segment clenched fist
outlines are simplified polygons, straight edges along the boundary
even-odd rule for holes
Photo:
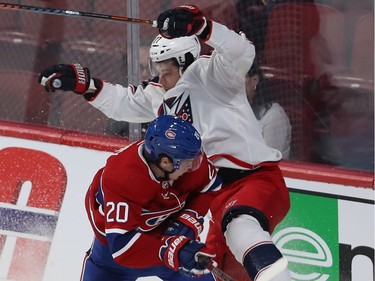
[[[39,83],[44,87],[46,91],[50,92],[54,92],[55,90],[72,91],[77,94],[81,95],[85,93],[88,89],[90,85],[90,72],[88,68],[83,68],[80,64],[76,63],[77,64],[62,64],[54,65],[50,66],[43,70],[39,76]]]

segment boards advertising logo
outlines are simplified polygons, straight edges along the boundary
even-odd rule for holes
[[[51,244],[57,223],[59,213],[66,188],[67,178],[65,168],[59,160],[44,152],[36,150],[16,147],[8,147],[0,150],[0,184],[1,188],[0,201],[0,280],[7,280],[26,281],[33,280],[41,280],[44,272]]]
[[[325,197],[320,195],[303,194],[295,192],[291,192],[291,208],[286,218],[279,224],[275,230],[272,238],[275,244],[288,260],[288,267],[291,273],[293,281],[352,281],[373,280],[374,260],[374,248],[367,246],[354,246],[345,244],[340,238],[347,235],[343,235],[342,231],[349,231],[339,223],[353,224],[345,216],[342,212],[344,203],[345,210],[350,209],[355,209],[357,202],[342,201],[332,196]],[[353,278],[353,262],[357,257],[361,257],[361,260],[366,259],[366,266],[364,272],[356,268],[357,272],[360,271],[360,278],[357,274]],[[363,223],[363,229],[348,229],[357,239],[359,230],[371,236],[372,227],[370,223]],[[365,243],[365,240],[353,240],[352,244]],[[371,208],[373,204],[369,206],[364,206]]]
[[[316,281],[339,280],[339,252],[338,229],[338,215],[337,199],[321,197],[295,193],[290,193],[291,197],[291,208],[286,218],[279,224],[274,233],[273,237],[273,241],[283,254],[289,261],[289,267],[293,281]]]
[[[306,267],[310,267],[310,270],[302,271],[299,273],[295,271],[292,271],[293,278],[296,280],[309,280],[324,281],[328,280],[330,276],[329,272],[321,272],[321,268],[330,268],[333,264],[332,254],[328,245],[319,235],[307,229],[298,227],[289,227],[278,232],[273,238],[278,248],[282,251],[284,256],[288,259],[289,263],[301,265]],[[315,270],[314,267],[320,267],[319,271]]]

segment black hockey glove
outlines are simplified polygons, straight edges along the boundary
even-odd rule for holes
[[[157,19],[157,25],[160,34],[164,37],[169,38],[173,38],[185,36],[190,36],[195,34],[201,39],[205,41],[209,39],[209,36],[211,31],[212,21],[205,18],[199,8],[193,5],[182,5],[176,8],[168,10],[160,14]]]
[[[182,235],[188,238],[193,239],[197,239],[199,235],[203,229],[204,218],[198,215],[195,211],[191,210],[186,210],[181,212],[177,218],[171,221],[168,225],[166,230],[163,235],[167,237],[172,236]]]
[[[49,92],[54,92],[55,90],[72,91],[77,94],[81,95],[85,93],[89,88],[90,84],[90,72],[88,68],[83,67],[79,63],[75,64],[63,64],[53,65],[49,67],[42,71],[40,75],[38,80],[41,85],[44,86],[45,90]]]
[[[205,266],[204,266],[198,262],[198,256],[203,255],[209,257],[214,257],[214,254],[208,253],[204,243],[195,240],[191,240],[183,236],[171,236],[166,240],[164,245],[160,247],[159,254],[160,259],[164,262],[166,266],[172,269],[188,276],[195,277],[195,276],[209,273]]]

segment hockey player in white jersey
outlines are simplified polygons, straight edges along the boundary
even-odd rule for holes
[[[151,45],[150,56],[154,70],[159,74],[156,78],[137,87],[116,85],[95,78],[91,79],[89,70],[77,64],[73,65],[62,64],[49,67],[41,73],[39,80],[47,91],[61,90],[72,91],[83,96],[87,101],[113,119],[131,122],[147,122],[162,114],[173,114],[191,122],[201,134],[203,146],[208,155],[218,169],[219,174],[225,183],[224,190],[211,205],[212,221],[206,244],[216,249],[216,260],[220,266],[227,247],[238,262],[242,264],[251,280],[258,281],[275,280],[282,281],[291,280],[286,260],[273,243],[270,236],[275,227],[286,215],[290,206],[289,195],[278,164],[281,158],[281,152],[266,146],[256,119],[247,100],[245,88],[245,75],[250,68],[255,56],[254,45],[243,36],[216,22],[205,18],[197,7],[190,5],[184,5],[161,13],[158,18],[158,27],[162,36],[157,36]],[[200,50],[199,40],[214,48],[213,54],[198,58]],[[241,274],[240,280],[245,280]]]

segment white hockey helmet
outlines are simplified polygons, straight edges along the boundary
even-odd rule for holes
[[[150,51],[150,58],[152,63],[164,61],[168,59],[174,58],[176,59],[181,71],[185,70],[191,63],[199,57],[201,48],[200,43],[198,39],[195,35],[176,38],[170,39],[165,38],[160,35],[158,35],[151,44]]]

